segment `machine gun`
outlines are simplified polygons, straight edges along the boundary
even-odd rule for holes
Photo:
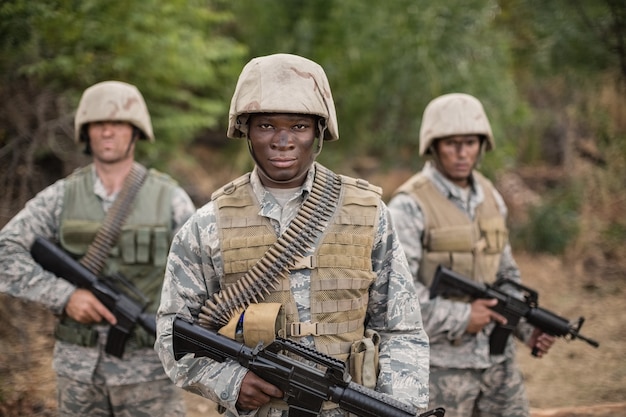
[[[101,303],[114,314],[117,320],[117,324],[109,329],[105,352],[118,357],[123,357],[125,345],[134,327],[138,324],[146,330],[148,334],[156,336],[156,323],[154,315],[143,313],[148,301],[135,287],[129,287],[139,299],[143,298],[144,302],[140,303],[119,289],[109,280],[100,279],[85,267],[56,245],[45,238],[36,237],[30,251],[33,259],[48,271],[78,287],[91,291]],[[118,276],[117,281],[125,282],[125,278]],[[126,286],[133,285],[126,281]]]
[[[350,381],[345,363],[295,342],[278,337],[271,343],[264,347],[260,344],[253,348],[210,330],[177,317],[173,324],[173,344],[174,356],[177,361],[187,354],[192,353],[196,357],[209,357],[219,362],[234,360],[268,382],[281,389],[289,408],[289,417],[311,417],[318,416],[322,409],[323,402],[327,400],[338,404],[340,408],[361,417],[415,417],[417,413],[412,407],[395,399]],[[445,412],[443,408],[436,408],[416,417],[422,417],[432,416],[443,417]],[[299,360],[294,357],[308,361]]]
[[[497,299],[498,303],[491,308],[506,318],[507,322],[504,326],[498,323],[490,335],[490,354],[503,354],[508,337],[517,325],[521,317],[525,318],[528,323],[553,336],[563,337],[567,340],[580,339],[595,347],[599,346],[598,342],[579,334],[584,320],[583,316],[574,324],[552,312],[538,306],[538,296],[537,292],[510,279],[500,279],[492,285],[483,284],[472,281],[449,269],[439,265],[436,271],[433,282],[430,288],[430,299],[438,296],[449,297],[468,296],[474,299]],[[521,292],[523,299],[517,298],[501,290],[504,285],[510,285],[517,291]],[[537,352],[534,348],[532,353],[536,356]]]

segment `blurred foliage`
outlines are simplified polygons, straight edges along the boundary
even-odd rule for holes
[[[165,150],[161,157],[177,147],[180,141],[187,142],[202,129],[215,128],[217,121],[225,117],[224,102],[228,99],[246,48],[227,34],[227,28],[234,18],[229,12],[210,7],[212,2],[204,0],[147,0],[139,2],[80,0],[7,0],[0,5],[0,69],[3,86],[29,83],[36,88],[47,88],[70,103],[57,109],[59,116],[73,111],[83,90],[94,83],[109,79],[125,81],[136,85],[146,98],[153,121],[157,143],[155,150]],[[11,126],[0,126],[3,131]],[[159,158],[153,152],[151,159]]]
[[[376,160],[375,170],[384,171],[393,168],[419,169],[423,162],[417,155],[421,115],[426,104],[437,95],[455,91],[473,94],[483,102],[494,131],[496,150],[485,157],[481,167],[492,178],[500,170],[535,164],[566,165],[574,145],[572,137],[584,136],[594,141],[600,152],[621,151],[610,163],[614,174],[624,179],[626,151],[614,143],[624,138],[623,106],[626,75],[626,1],[450,0],[441,3],[422,0],[396,0],[389,2],[365,0],[147,0],[139,2],[82,0],[4,0],[0,5],[0,186],[18,207],[42,187],[82,163],[71,140],[73,112],[83,90],[97,81],[114,78],[137,85],[147,100],[157,139],[155,146],[139,146],[139,159],[150,165],[167,169],[177,157],[188,172],[195,154],[180,159],[195,141],[217,145],[230,168],[247,169],[251,163],[244,144],[225,140],[228,106],[240,70],[251,57],[280,52],[300,54],[321,63],[329,77],[339,117],[340,141],[327,145],[319,160],[341,172],[350,173],[358,159]],[[617,106],[596,93],[608,85],[617,90]],[[9,216],[13,209],[0,205],[0,216]]]
[[[377,156],[385,166],[404,164],[416,169],[420,162],[417,156],[420,123],[424,107],[434,96],[455,91],[466,92],[480,97],[491,119],[498,144],[504,149],[513,137],[510,133],[524,124],[525,105],[518,100],[510,66],[511,62],[507,46],[508,33],[493,25],[499,9],[496,2],[485,0],[433,2],[409,0],[396,0],[392,2],[378,2],[355,0],[302,2],[297,0],[236,1],[235,6],[237,16],[248,13],[255,16],[255,25],[240,25],[238,36],[249,48],[251,56],[280,52],[289,52],[304,55],[320,63],[328,73],[337,107],[341,140],[333,146],[337,153],[334,157],[323,153],[321,157],[335,166],[345,162],[344,157],[361,153]],[[497,156],[504,161],[504,153]]]
[[[570,186],[558,191],[552,191],[540,205],[530,209],[528,223],[519,228],[512,230],[512,242],[515,247],[522,247],[532,252],[538,253],[563,254],[568,245],[576,239],[580,230],[579,225],[579,213],[581,201],[578,197],[580,190],[575,186]]]

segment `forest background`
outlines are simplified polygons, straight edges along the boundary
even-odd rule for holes
[[[186,189],[198,206],[207,202],[212,191],[253,167],[245,143],[226,139],[228,107],[239,71],[251,57],[280,52],[294,53],[313,59],[324,67],[331,84],[339,118],[340,141],[326,145],[318,160],[340,173],[364,178],[384,188],[386,200],[395,188],[423,165],[417,151],[422,111],[430,99],[447,92],[465,92],[479,97],[490,117],[497,149],[487,155],[481,167],[496,183],[508,203],[511,238],[527,284],[540,291],[540,305],[571,318],[586,314],[585,333],[602,342],[598,351],[580,342],[559,345],[549,358],[531,364],[522,359],[533,405],[538,408],[626,401],[625,328],[623,322],[626,269],[626,2],[619,0],[449,0],[434,2],[419,0],[145,0],[134,2],[118,0],[3,0],[0,9],[0,228],[38,191],[89,161],[73,141],[73,115],[83,89],[97,82],[114,78],[137,85],[149,105],[157,143],[139,145],[139,161],[170,173]],[[0,295],[0,415],[47,415],[55,407],[49,363],[53,317],[35,305]]]

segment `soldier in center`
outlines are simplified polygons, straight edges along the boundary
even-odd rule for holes
[[[267,296],[236,313],[220,332],[234,338],[241,337],[248,346],[280,335],[347,362],[354,380],[423,410],[428,404],[429,343],[423,327],[419,304],[409,270],[386,206],[381,199],[381,190],[365,181],[336,174],[315,161],[324,143],[338,139],[338,125],[331,90],[324,70],[317,63],[296,55],[276,54],[252,59],[242,70],[231,103],[227,137],[246,140],[255,165],[253,170],[216,191],[209,202],[197,211],[175,237],[170,250],[157,322],[158,334],[155,347],[169,376],[178,386],[215,401],[228,415],[288,416],[281,391],[235,362],[228,361],[221,363],[205,358],[184,357],[177,362],[173,357],[172,324],[176,316],[202,320],[217,314],[211,301],[215,294],[243,279],[251,286],[264,284],[249,277],[252,267],[271,262],[270,249],[279,240],[287,246],[312,220],[319,223],[303,256],[297,256],[273,288],[256,289]],[[322,416],[348,416],[347,412],[330,402],[324,405]],[[368,346],[370,354],[362,355],[360,346]]]

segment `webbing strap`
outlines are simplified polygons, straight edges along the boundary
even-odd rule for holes
[[[147,169],[140,164],[135,162],[124,182],[123,186],[114,202],[107,212],[106,216],[93,241],[88,248],[86,253],[79,262],[97,276],[100,274],[104,266],[110,250],[115,244],[121,232],[122,227],[127,218],[130,213],[134,199],[145,180],[147,176]]]
[[[341,189],[341,180],[339,176],[321,165],[316,164],[317,169],[311,192],[302,205],[296,216],[291,222],[288,228],[266,252],[262,258],[234,284],[212,295],[201,309],[198,322],[202,326],[212,329],[218,329],[226,325],[233,316],[251,304],[262,301],[271,289],[275,289],[279,282],[288,272],[310,249],[313,244],[325,229],[329,220],[336,209]]]

